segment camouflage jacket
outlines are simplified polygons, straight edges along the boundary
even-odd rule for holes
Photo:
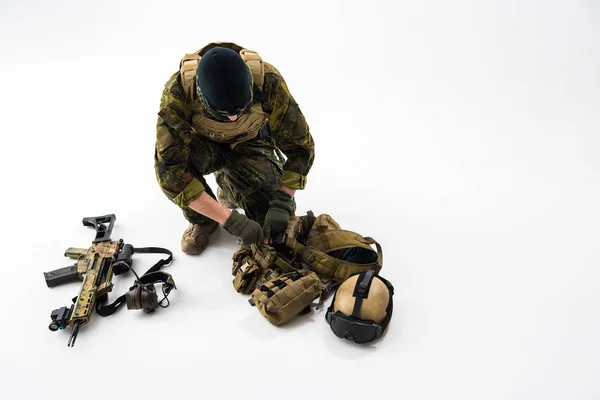
[[[165,84],[160,103],[160,110],[157,123],[155,154],[155,171],[158,182],[163,192],[182,208],[186,207],[205,190],[203,183],[192,175],[188,167],[188,160],[190,153],[190,144],[193,135],[190,130],[194,113],[205,112],[200,100],[187,100],[178,70]],[[293,189],[300,190],[305,188],[307,176],[313,164],[315,151],[314,143],[304,116],[291,94],[284,79],[275,67],[265,62],[264,84],[261,91],[255,86],[255,101],[262,101],[263,111],[268,114],[271,136],[277,146],[287,158],[281,179],[281,183]]]

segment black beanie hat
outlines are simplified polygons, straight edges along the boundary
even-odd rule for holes
[[[251,99],[251,81],[249,69],[244,61],[238,53],[228,48],[220,47],[215,47],[207,52],[202,56],[197,69],[197,86],[209,106],[216,110],[234,113],[247,106]]]

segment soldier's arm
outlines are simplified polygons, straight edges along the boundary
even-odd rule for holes
[[[155,151],[155,167],[157,179],[162,190],[168,197],[182,208],[187,207],[191,208],[197,212],[223,224],[230,217],[231,211],[212,198],[205,190],[205,180],[200,181],[189,172],[188,165],[190,136],[188,132],[189,128],[189,113],[185,105],[185,95],[177,80],[177,73],[170,78],[166,85],[161,98],[161,103],[157,125],[157,135]]]
[[[232,211],[224,206],[214,199],[205,191],[203,191],[200,196],[191,202],[190,202],[188,206],[197,212],[214,220],[224,225],[231,214]]]
[[[185,104],[185,96],[183,89],[177,81],[178,74],[174,74],[166,84],[162,94],[158,116],[156,138],[154,162],[156,177],[162,191],[174,202],[182,208],[186,207],[201,195],[205,188],[204,183],[194,177],[188,169],[188,161],[190,153],[189,112]]]
[[[281,181],[282,189],[293,196],[296,190],[300,190],[305,188],[307,176],[314,161],[315,149],[314,142],[305,118],[296,102],[291,94],[283,77],[272,65],[265,63],[265,82],[263,88],[266,99],[266,108],[269,113],[269,126],[272,135],[277,145],[287,157]]]

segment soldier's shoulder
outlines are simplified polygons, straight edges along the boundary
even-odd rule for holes
[[[284,80],[283,76],[277,68],[272,64],[263,61],[264,65],[264,84],[263,86],[265,91],[268,92],[272,91],[274,93]]]
[[[281,77],[281,73],[279,71],[274,65],[269,63],[265,61],[263,61],[264,67],[264,71],[265,77],[269,75],[275,76],[277,77]]]
[[[171,93],[181,98],[185,98],[185,93],[183,87],[181,83],[181,76],[180,71],[177,71],[171,75],[169,79],[165,82],[164,86],[164,90],[169,93]]]
[[[182,107],[186,102],[186,97],[185,92],[181,83],[180,74],[179,70],[171,75],[169,79],[165,82],[161,102],[162,106],[176,105]]]

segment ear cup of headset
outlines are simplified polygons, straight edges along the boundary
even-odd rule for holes
[[[153,284],[146,284],[144,285],[137,285],[130,290],[126,294],[126,301],[128,309],[143,309],[147,311],[153,310],[158,307],[158,297],[155,288]]]

